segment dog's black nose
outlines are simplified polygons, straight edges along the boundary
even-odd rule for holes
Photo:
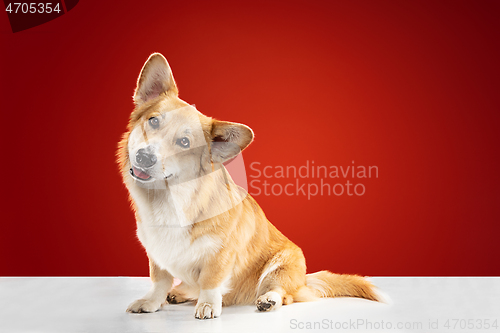
[[[147,168],[148,168],[154,165],[157,161],[155,154],[148,153],[145,148],[142,148],[137,151],[136,156],[136,161],[140,167]]]

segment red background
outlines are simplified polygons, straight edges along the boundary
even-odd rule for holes
[[[130,2],[81,1],[71,12],[43,25],[13,35],[6,14],[0,14],[2,105],[2,230],[0,234],[0,275],[14,276],[33,275],[148,275],[147,256],[135,236],[135,224],[115,162],[116,147],[133,106],[131,97],[140,68],[151,52],[162,52],[170,62],[182,97],[209,116],[248,124],[256,132],[256,140],[244,153],[245,165],[258,161],[262,166],[299,166],[314,159],[316,165],[377,165],[380,178],[365,181],[366,195],[359,197],[260,196],[256,198],[272,222],[304,250],[310,272],[326,268],[335,272],[377,275],[500,275],[499,212],[499,41],[499,1],[290,1],[273,4],[269,1],[227,2],[186,1]],[[291,180],[269,179],[284,184]]]

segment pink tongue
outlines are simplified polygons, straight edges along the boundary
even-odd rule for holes
[[[134,174],[139,178],[145,180],[149,178],[150,178],[150,174],[149,176],[148,174],[141,171],[135,168],[133,168],[134,170]]]

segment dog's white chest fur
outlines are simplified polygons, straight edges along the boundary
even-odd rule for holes
[[[138,207],[138,211],[141,221],[138,225],[137,232],[138,237],[145,248],[148,254],[159,267],[166,270],[175,277],[190,285],[196,286],[199,275],[200,269],[208,257],[213,255],[221,246],[220,242],[208,235],[199,237],[192,242],[190,231],[190,226],[181,227],[178,218],[178,208],[172,207],[165,198],[154,199],[148,198],[134,198]]]

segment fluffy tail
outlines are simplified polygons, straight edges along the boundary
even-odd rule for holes
[[[376,291],[374,286],[367,280],[363,277],[355,275],[339,274],[334,274],[328,271],[320,271],[318,272],[306,275],[306,286],[301,287],[293,297],[293,300],[297,302],[310,301],[316,300],[321,297],[355,297],[362,298],[374,301],[381,301],[381,298]]]

